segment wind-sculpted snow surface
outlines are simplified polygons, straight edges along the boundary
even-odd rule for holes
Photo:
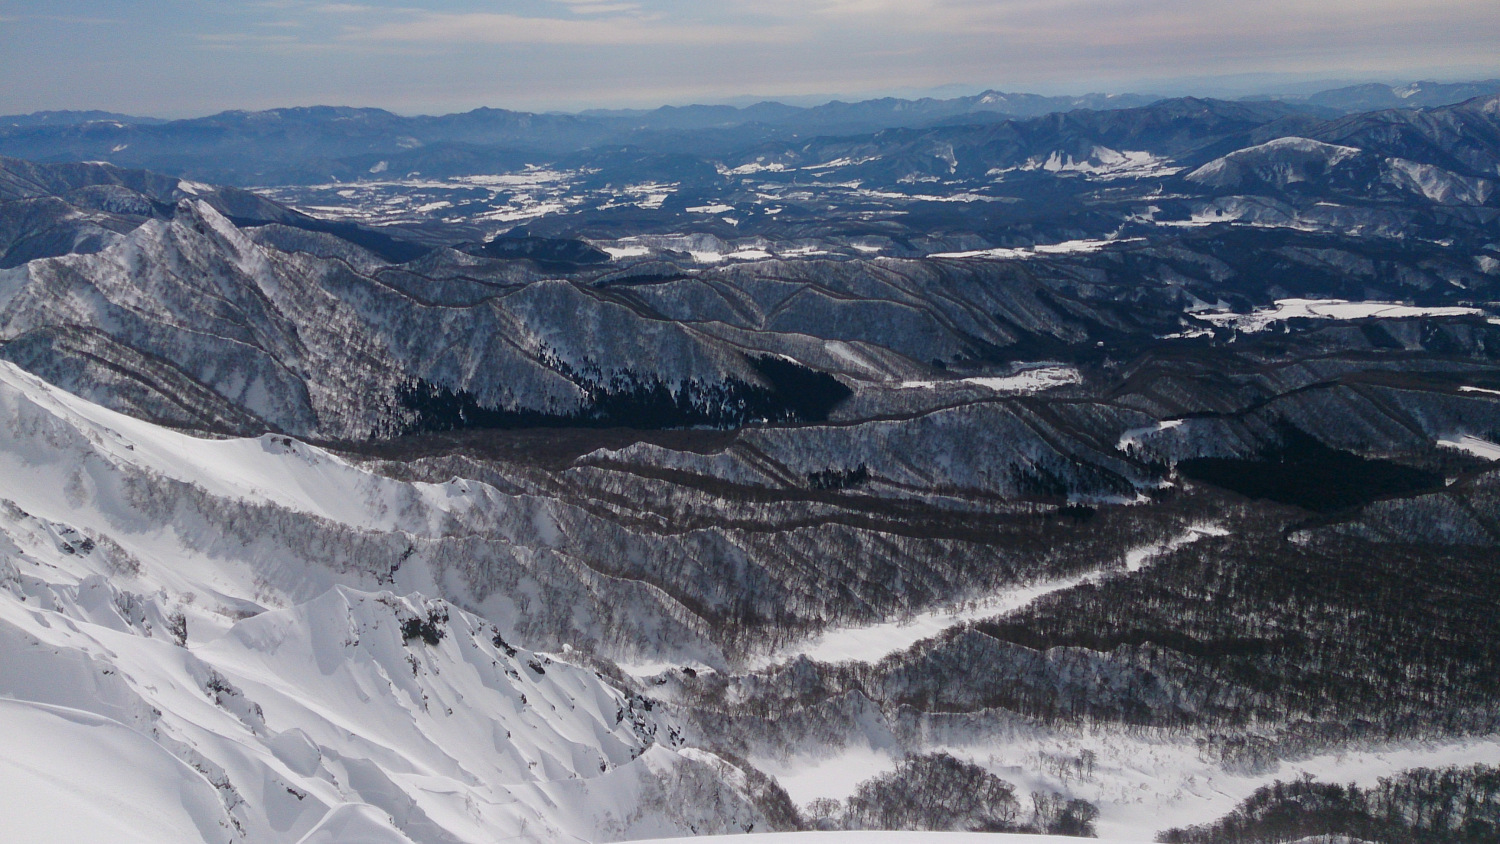
[[[0,698],[0,721],[8,738],[0,755],[0,805],[5,808],[8,835],[21,842],[105,840],[146,844],[161,842],[221,841],[230,836],[234,824],[211,783],[198,771],[155,742],[115,720],[81,710]]]

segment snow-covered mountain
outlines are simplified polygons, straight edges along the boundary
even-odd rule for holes
[[[0,727],[9,738],[0,752],[0,784],[10,837],[18,841],[267,842],[593,840],[766,829],[764,786],[728,761],[688,745],[680,727],[650,700],[592,670],[587,660],[526,650],[513,631],[411,588],[411,575],[432,595],[444,588],[412,571],[394,582],[366,569],[356,549],[312,542],[300,547],[236,541],[203,505],[233,508],[264,537],[296,517],[358,530],[429,530],[419,523],[474,500],[464,486],[403,485],[369,475],[322,452],[278,439],[198,441],[84,403],[0,363],[0,472],[6,478],[0,524]],[[194,490],[198,504],[162,497],[169,486]],[[500,620],[526,611],[523,602],[489,613]]]
[[[1268,778],[1267,768],[1221,767],[1191,734],[1061,726],[980,707],[963,716],[872,705],[857,692],[830,708],[813,692],[781,722],[705,703],[690,671],[640,666],[637,679],[565,643],[548,653],[526,648],[531,615],[564,606],[582,621],[593,611],[541,575],[480,599],[461,572],[432,567],[421,547],[494,519],[527,525],[503,540],[524,555],[560,540],[547,514],[480,482],[400,482],[285,436],[204,440],[93,406],[7,364],[0,364],[0,478],[0,724],[10,738],[0,752],[0,798],[19,840],[379,842],[572,841],[762,831],[801,824],[786,794],[762,770],[786,781],[796,802],[846,795],[858,780],[888,769],[907,743],[981,757],[1035,790],[1064,788],[1098,801],[1110,836],[1145,841],[1157,825],[1205,821]],[[732,680],[735,698],[750,704],[794,674],[815,676],[830,669],[786,654],[837,654],[906,673],[896,686],[921,685],[923,674],[900,662],[962,648],[964,660],[997,667],[975,630],[962,643],[916,640],[1118,575],[1108,567],[1087,576],[1007,593],[1009,598],[912,629],[829,631],[818,641],[848,640],[854,650],[793,641],[756,673]],[[1328,776],[1383,775],[1409,765],[1458,759],[1500,761],[1500,743],[1456,742],[1315,753],[1299,766]],[[1103,694],[1125,694],[1114,658],[1058,651],[1046,655],[1067,674],[1070,695],[1104,678]],[[707,666],[682,652],[691,628],[644,630],[671,620],[637,603],[624,615],[665,655]],[[1124,575],[1139,572],[1196,542],[1223,541],[1229,530],[1213,525],[1126,555]],[[381,536],[401,545],[394,565],[381,562]],[[1045,682],[1050,668],[1032,663],[1023,683]],[[1156,683],[1141,665],[1133,682]]]
[[[1496,180],[1460,175],[1442,167],[1395,157],[1383,158],[1353,147],[1329,144],[1304,138],[1286,137],[1237,151],[1204,164],[1186,176],[1188,181],[1241,195],[1317,197],[1324,200],[1334,196],[1401,202],[1432,202],[1447,206],[1484,207],[1496,196]]]
[[[412,176],[395,153],[360,162],[363,181],[278,191],[301,212],[259,194],[103,164],[0,163],[0,724],[28,737],[0,751],[1,805],[34,807],[43,837],[233,841],[607,840],[692,833],[884,827],[1194,836],[1281,812],[1276,782],[1302,774],[1395,794],[1413,783],[1488,782],[1485,768],[1436,778],[1411,768],[1500,762],[1500,582],[1493,577],[1500,541],[1500,276],[1497,103],[1333,118],[1285,105],[1174,99],[1150,106],[672,152],[614,148],[460,177]],[[289,126],[318,116],[288,112],[230,120]]]
[[[819,136],[837,137],[899,129],[923,129],[939,125],[988,124],[1084,111],[1107,112],[1148,107],[1162,99],[1155,95],[1122,92],[1053,96],[991,90],[957,98],[887,98],[801,107],[766,101],[745,107],[695,105],[644,110],[594,110],[579,114],[529,113],[490,108],[437,116],[401,116],[376,108],[316,107],[224,112],[210,116],[168,121],[102,112],[53,112],[0,116],[0,154],[47,161],[108,161],[122,166],[151,168],[202,180],[240,185],[303,184],[419,171],[429,176],[455,166],[519,166],[539,160],[625,147],[665,155],[738,152],[762,144]],[[1416,82],[1401,85],[1367,84],[1330,90],[1290,101],[1300,112],[1327,117],[1382,109],[1407,110],[1439,108],[1500,91],[1500,80],[1452,83]]]

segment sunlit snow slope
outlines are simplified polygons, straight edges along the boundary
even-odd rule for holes
[[[1085,840],[1098,844],[1126,844],[1116,839],[1082,839],[1063,836],[993,833],[979,833],[892,831],[859,831],[855,832],[814,832],[759,834],[737,837],[728,841],[711,836],[694,839],[699,844],[1080,844]],[[639,843],[644,844],[687,844],[680,841],[667,839]]]
[[[419,593],[387,588],[357,560],[312,542],[293,548],[286,525],[297,521],[422,534],[471,493],[451,485],[405,485],[370,475],[323,452],[282,439],[200,441],[102,410],[0,363],[0,736],[0,810],[7,842],[455,842],[604,840],[767,829],[740,771],[717,757],[689,747],[650,701],[617,688],[592,671],[510,644],[495,624]],[[256,531],[282,540],[258,545]]]

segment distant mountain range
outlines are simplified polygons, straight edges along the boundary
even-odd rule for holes
[[[865,135],[770,142],[726,159],[657,155],[654,183],[637,160],[594,153],[554,167],[444,181],[428,177],[392,182],[400,191],[429,191],[413,206],[441,212],[421,225],[381,218],[393,201],[341,183],[288,207],[257,193],[98,164],[44,164],[0,158],[0,268],[14,268],[0,320],[4,356],[69,389],[158,420],[245,433],[269,430],[327,439],[359,439],[454,425],[741,426],[761,419],[821,421],[846,393],[832,379],[850,370],[828,342],[864,342],[882,350],[858,372],[919,383],[956,368],[1026,360],[1092,360],[1101,341],[1118,355],[1133,343],[1209,328],[1184,320],[1183,285],[1195,278],[1187,307],[1251,311],[1290,296],[1408,301],[1423,307],[1461,307],[1493,299],[1500,163],[1499,96],[1428,111],[1392,110],[1324,120],[1293,104],[1179,99],[1134,109],[1066,113],[990,124],[887,130]],[[863,285],[869,259],[1016,260],[1027,266],[1050,249],[1075,272],[1112,277],[1135,298],[1128,319],[1068,278],[1031,298],[996,277],[971,298],[941,281],[894,304]],[[814,255],[822,294],[805,314],[778,304],[779,290]],[[1339,268],[1329,280],[1298,263],[1263,276],[1260,264],[1296,237],[1301,251]],[[1141,266],[1148,243],[1168,264],[1201,237],[1203,256],[1171,269]],[[505,343],[434,347],[422,337],[507,337]],[[715,286],[689,285],[683,276],[717,264],[727,273]],[[685,305],[725,296],[737,304],[681,319]],[[154,275],[131,263],[136,253],[160,256]],[[350,126],[379,116],[349,110]],[[268,132],[266,138],[292,144],[301,136]],[[381,158],[398,173],[416,162]],[[317,258],[267,259],[267,250]],[[235,354],[219,354],[225,337],[236,338]],[[278,124],[266,113],[240,125]],[[1009,475],[985,482],[1010,491]],[[325,326],[359,327],[324,337]],[[212,278],[213,296],[193,287]]]
[[[1143,108],[1161,99],[1144,93],[1055,96],[989,91],[978,95],[948,99],[880,99],[857,102],[832,102],[807,109],[769,101],[745,107],[692,105],[640,111],[602,110],[574,114],[532,113],[487,108],[441,116],[401,116],[381,109],[321,106],[260,111],[229,111],[206,117],[168,121],[95,111],[44,112],[0,118],[0,154],[39,161],[103,161],[230,185],[303,184],[382,178],[381,160],[426,174],[503,172],[583,150],[637,149],[650,154],[724,158],[761,145],[870,134],[886,130],[1001,123],[1081,110],[1103,112]],[[1291,112],[1322,119],[1387,108],[1433,108],[1500,91],[1500,80],[1453,84],[1421,82],[1399,87],[1371,84],[1327,91],[1284,104]]]
[[[1472,243],[1492,243],[1500,141],[1495,96],[1430,110],[1387,110],[1330,118],[1299,104],[1184,98],[1132,109],[1086,110],[991,122],[890,129],[856,135],[796,137],[710,130],[636,134],[634,145],[607,144],[562,153],[452,140],[424,142],[398,131],[415,122],[379,111],[312,109],[244,114],[212,127],[88,124],[57,132],[83,146],[128,131],[137,139],[113,157],[140,160],[177,178],[63,162],[50,167],[14,160],[0,168],[0,197],[28,200],[0,233],[0,268],[66,253],[96,251],[135,226],[98,213],[158,219],[186,195],[206,199],[237,224],[270,222],[336,235],[392,261],[408,261],[436,245],[540,261],[548,271],[606,260],[577,237],[631,252],[646,246],[614,243],[624,237],[668,237],[651,248],[705,256],[813,248],[851,256],[867,250],[906,257],[1114,237],[1130,230],[1224,222]],[[506,112],[425,119],[432,139],[444,131],[529,136]],[[261,194],[208,187],[204,182],[280,185]],[[98,161],[85,149],[74,158]]]
[[[764,102],[746,107],[692,105],[644,110],[596,110],[583,112],[580,116],[616,121],[640,129],[693,129],[722,128],[753,123],[789,127],[801,132],[871,131],[886,128],[921,126],[943,120],[973,116],[1028,117],[1078,109],[1100,110],[1144,106],[1161,98],[1152,94],[1088,94],[1080,96],[1047,96],[1024,93],[1006,93],[992,90],[976,95],[947,99],[925,98],[915,99],[884,98],[853,102],[834,101],[814,107],[795,107],[776,102]]]
[[[1430,108],[1453,104],[1477,97],[1500,93],[1500,78],[1480,81],[1448,83],[1426,81],[1400,85],[1372,83],[1339,88],[1320,92],[1307,98],[1308,103],[1350,112],[1368,111],[1393,108]]]
[[[57,111],[41,111],[20,115],[0,116],[0,127],[71,126],[94,122],[115,122],[150,125],[168,122],[162,119],[136,116],[97,110],[59,110]]]

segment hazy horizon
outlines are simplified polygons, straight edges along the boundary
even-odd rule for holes
[[[93,109],[166,118],[321,104],[379,107],[403,114],[456,112],[483,106],[529,111],[563,111],[776,100],[797,103],[999,90],[1045,94],[1124,93],[1227,95],[1269,94],[1290,87],[1371,81],[1454,80],[1500,76],[1492,44],[1500,42],[1500,5],[1471,0],[1419,3],[1336,1],[1309,7],[1280,0],[1256,4],[1163,0],[1125,5],[1107,0],[906,0],[760,0],[724,8],[675,0],[463,0],[345,3],[304,0],[239,0],[210,4],[165,0],[6,0],[0,14],[0,113]]]
[[[105,104],[36,108],[23,111],[0,109],[0,114],[19,116],[36,113],[101,111],[148,119],[176,120],[202,118],[226,112],[325,107],[385,110],[401,116],[435,116],[489,108],[537,113],[577,115],[592,112],[621,111],[648,111],[661,108],[700,106],[725,106],[743,108],[762,103],[777,103],[798,107],[814,107],[835,102],[856,102],[886,98],[911,99],[955,99],[991,91],[1049,96],[1120,95],[1221,98],[1298,97],[1338,88],[1369,84],[1399,85],[1420,82],[1450,83],[1479,81],[1500,76],[1500,69],[1486,73],[1481,71],[1421,74],[1402,77],[1311,77],[1256,85],[1237,81],[1240,77],[1209,77],[1198,80],[1174,80],[1117,88],[1039,85],[1028,88],[956,83],[923,89],[885,89],[857,92],[791,95],[745,94],[666,101],[612,102],[553,108],[526,108],[489,102],[443,109],[397,108],[366,102],[314,102],[269,104],[253,108],[230,105],[205,111],[147,112],[113,108]]]

